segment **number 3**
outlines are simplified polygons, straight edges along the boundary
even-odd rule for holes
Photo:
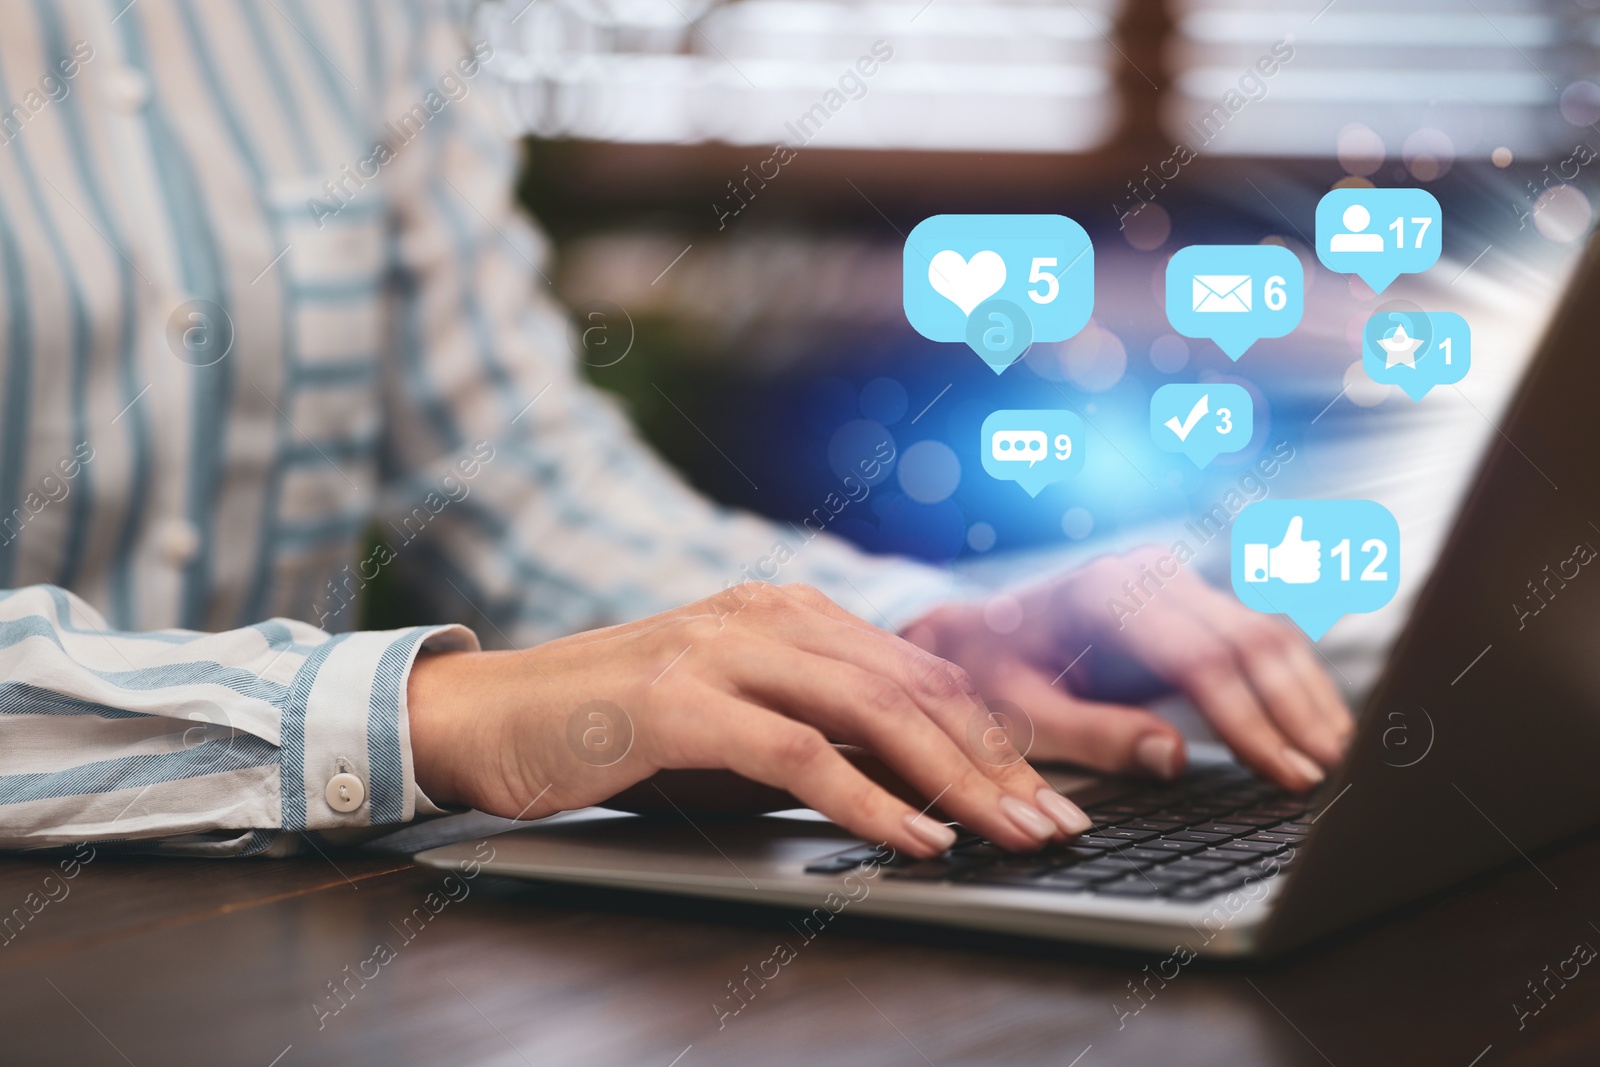
[[[1220,421],[1216,432],[1220,434],[1225,434],[1230,433],[1233,427],[1231,416],[1231,409],[1224,407],[1217,408],[1216,414]]]
[[[1043,282],[1046,288],[1042,291],[1028,291],[1029,298],[1034,302],[1040,304],[1051,303],[1059,294],[1059,282],[1056,276],[1043,270],[1044,267],[1055,267],[1059,261],[1054,257],[1035,257],[1032,261],[1029,279],[1030,284]]]

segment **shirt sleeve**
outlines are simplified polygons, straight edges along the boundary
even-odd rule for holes
[[[472,43],[436,13],[423,33],[411,76],[391,91],[390,115],[430,113],[425,124],[406,123],[404,143],[395,144],[391,192],[398,224],[395,349],[389,370],[385,469],[390,479],[380,550],[424,599],[425,617],[470,620],[486,643],[522,645],[667,610],[747,580],[811,583],[863,618],[888,628],[899,627],[952,594],[949,575],[933,567],[862,553],[815,522],[777,523],[715,505],[696,493],[639,438],[612,398],[589,385],[579,374],[574,330],[554,297],[546,239],[514,206],[514,157],[499,121],[492,46]],[[825,514],[836,513],[848,493],[844,485],[824,503]],[[440,95],[440,72],[453,72],[455,93]]]
[[[405,679],[419,649],[476,649],[474,634],[458,625],[330,635],[305,623],[279,619],[215,635],[179,630],[116,632],[84,601],[52,585],[0,591],[0,848],[21,849],[91,843],[137,850],[207,855],[247,855],[295,851],[295,832],[344,829],[403,822],[434,808],[415,788],[407,724]]]

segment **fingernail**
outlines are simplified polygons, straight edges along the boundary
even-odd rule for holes
[[[905,816],[904,822],[908,830],[921,841],[940,852],[946,851],[955,843],[957,836],[953,830],[929,816],[913,814]]]
[[[1282,754],[1282,760],[1301,776],[1307,778],[1313,785],[1322,782],[1325,778],[1325,771],[1304,754],[1296,750],[1286,748]]]
[[[1007,795],[1000,800],[999,805],[1001,809],[1019,829],[1033,837],[1043,840],[1054,836],[1057,831],[1056,825],[1037,809],[1014,797]]]
[[[1079,835],[1091,827],[1091,821],[1079,807],[1053,789],[1046,787],[1039,789],[1036,795],[1038,806],[1055,821],[1062,830],[1071,835]]]
[[[1161,734],[1152,734],[1139,741],[1135,748],[1135,758],[1140,767],[1160,778],[1169,780],[1177,776],[1178,743],[1173,737]]]

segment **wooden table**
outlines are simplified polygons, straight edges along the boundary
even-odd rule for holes
[[[792,917],[784,912],[534,885],[482,876],[465,887],[444,885],[445,874],[392,857],[345,851],[288,860],[198,861],[97,857],[66,881],[53,860],[0,859],[0,918],[12,915],[0,961],[0,1063],[93,1065],[514,1064],[840,1064],[1289,1065],[1447,1064],[1484,1066],[1600,1063],[1600,965],[1583,968],[1520,1026],[1514,1005],[1536,1006],[1526,985],[1563,967],[1580,941],[1600,948],[1600,833],[1572,841],[1436,898],[1269,967],[1186,967],[1136,1013],[1128,985],[1159,959],[840,918],[720,1028],[712,1004],[733,1005],[727,985],[767,958]]]

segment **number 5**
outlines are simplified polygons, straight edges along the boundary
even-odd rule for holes
[[[1054,257],[1035,257],[1032,261],[1029,279],[1030,284],[1043,282],[1046,288],[1042,291],[1029,291],[1028,295],[1033,302],[1040,304],[1051,303],[1059,294],[1059,282],[1056,276],[1043,270],[1044,267],[1055,267],[1059,261]]]

